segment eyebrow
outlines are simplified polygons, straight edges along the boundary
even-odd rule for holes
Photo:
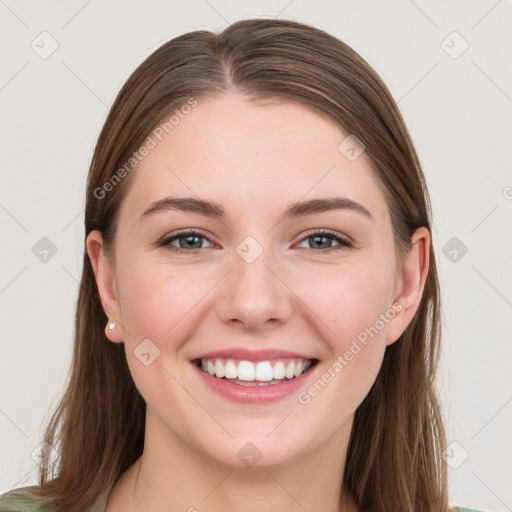
[[[319,198],[306,201],[299,201],[288,206],[281,218],[298,217],[333,210],[350,210],[362,213],[362,214],[372,220],[372,214],[362,205],[348,198],[335,197],[333,198]]]
[[[219,204],[191,197],[168,197],[155,201],[151,203],[141,216],[141,220],[145,217],[157,212],[173,210],[196,213],[209,217],[217,218],[221,218],[225,217],[225,211]]]
[[[225,218],[225,211],[221,205],[212,201],[207,201],[191,197],[174,197],[170,196],[153,202],[149,206],[140,217],[140,221],[152,214],[163,211],[173,210],[196,213],[207,217],[218,218],[218,219]],[[332,198],[318,198],[305,201],[299,201],[291,204],[287,207],[280,220],[285,218],[298,217],[334,210],[350,210],[359,212],[370,219],[373,219],[371,213],[362,205],[348,198],[338,197]]]

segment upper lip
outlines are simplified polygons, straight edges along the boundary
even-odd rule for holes
[[[273,349],[266,349],[255,351],[242,348],[233,348],[213,351],[202,354],[192,359],[192,360],[205,359],[222,358],[244,360],[255,362],[284,358],[295,358],[309,360],[315,358],[299,353],[290,351]]]

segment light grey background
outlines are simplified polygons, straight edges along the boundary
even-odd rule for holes
[[[72,348],[73,318],[82,255],[84,190],[86,175],[97,136],[118,90],[137,65],[164,41],[195,29],[221,30],[234,21],[248,17],[281,17],[316,25],[348,43],[375,67],[396,97],[418,149],[431,192],[435,217],[435,242],[444,297],[445,324],[443,358],[439,382],[451,445],[449,450],[451,503],[492,511],[512,510],[512,443],[510,435],[512,420],[511,349],[510,324],[512,317],[512,172],[512,70],[511,0],[449,1],[406,0],[396,1],[273,0],[237,2],[233,0],[148,1],[144,2],[84,0],[41,2],[0,0],[0,105],[1,111],[0,210],[1,232],[0,299],[1,329],[0,380],[0,493],[23,484],[35,483],[36,463],[30,456],[40,443],[43,423],[65,383]],[[39,253],[37,257],[31,250],[41,238],[48,237],[57,248],[56,255]],[[50,52],[53,39],[59,46],[49,57],[43,53]]]

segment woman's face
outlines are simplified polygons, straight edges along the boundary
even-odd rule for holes
[[[88,244],[105,310],[119,324],[106,334],[115,342],[124,341],[128,363],[136,385],[148,405],[146,435],[162,435],[186,448],[235,468],[246,466],[272,467],[317,453],[337,453],[346,447],[354,413],[377,377],[386,346],[396,341],[412,317],[420,295],[421,256],[414,256],[409,273],[398,272],[389,212],[368,158],[350,139],[339,145],[349,135],[306,107],[290,102],[255,104],[232,92],[222,97],[203,99],[167,133],[151,136],[156,144],[138,166],[121,208],[112,262],[104,258],[97,231],[89,236]],[[338,198],[331,208],[319,202]],[[429,243],[411,254],[424,255]]]

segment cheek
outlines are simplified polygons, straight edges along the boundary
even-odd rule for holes
[[[162,386],[167,386],[169,392],[178,400],[181,387],[174,381],[173,376],[181,380],[180,368],[176,363],[179,346],[186,340],[191,325],[188,321],[195,313],[195,307],[211,286],[208,276],[193,268],[174,268],[142,256],[132,258],[117,267],[119,297],[124,334],[124,339],[127,361],[136,386],[148,404],[158,408],[158,401],[166,396],[160,393]]]
[[[329,429],[333,434],[357,408],[368,394],[380,369],[386,346],[386,328],[395,313],[390,306],[390,299],[394,273],[386,274],[376,268],[373,273],[369,267],[338,272],[317,283],[326,285],[307,296],[305,301],[323,321],[322,334],[329,347],[330,356],[324,362],[316,380],[312,382],[300,392],[297,398],[301,407],[300,411],[319,428]],[[321,411],[329,411],[330,422],[325,423]],[[312,410],[318,411],[318,419],[312,420]]]
[[[197,268],[172,268],[168,265],[143,261],[132,261],[129,268],[120,268],[118,273],[120,282],[119,291],[122,314],[126,330],[134,336],[161,339],[166,338],[177,324],[188,315],[207,293],[211,287],[212,275]]]
[[[315,277],[315,287],[303,288],[302,299],[316,314],[328,329],[323,330],[333,350],[337,354],[346,350],[348,345],[362,333],[360,338],[364,338],[364,333],[370,329],[374,338],[385,338],[387,322],[383,323],[381,319],[390,308],[390,300],[392,296],[394,277],[391,265],[382,264],[377,269],[367,265],[340,267],[331,272]],[[374,331],[373,326],[377,326],[378,334]]]

